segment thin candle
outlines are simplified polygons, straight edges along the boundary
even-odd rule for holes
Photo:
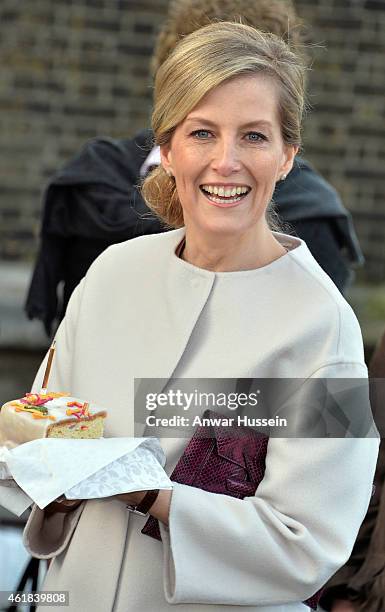
[[[53,341],[53,342],[50,348],[48,358],[47,365],[45,370],[41,392],[43,394],[47,392],[48,384],[53,358],[54,357],[56,341]]]

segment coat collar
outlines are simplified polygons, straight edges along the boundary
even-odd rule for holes
[[[161,241],[165,243],[157,257],[159,270],[156,281],[162,284],[154,294],[163,298],[153,305],[156,316],[152,322],[151,328],[148,339],[143,338],[143,345],[148,344],[148,351],[143,362],[137,366],[141,371],[141,378],[135,378],[135,436],[144,435],[146,411],[143,400],[146,393],[160,393],[170,379],[185,350],[191,335],[201,313],[208,299],[215,280],[215,273],[195,267],[180,259],[175,252],[186,232],[182,228],[163,235]]]

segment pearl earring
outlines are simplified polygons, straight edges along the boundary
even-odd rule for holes
[[[281,177],[282,182],[283,181],[287,178],[287,174],[283,174]]]
[[[172,178],[173,176],[173,175],[171,171],[172,170],[166,170],[166,173],[169,178]]]

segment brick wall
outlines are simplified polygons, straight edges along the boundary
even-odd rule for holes
[[[296,0],[298,11],[312,27],[309,31],[309,41],[315,45],[312,50],[314,61],[309,83],[310,99],[313,109],[305,125],[305,154],[339,191],[347,208],[352,212],[357,230],[367,261],[362,276],[369,280],[385,280],[385,274],[385,74],[384,70],[385,34],[385,0]]]
[[[151,89],[148,68],[154,38],[167,9],[167,0],[37,0],[33,2],[2,0],[0,7],[2,33],[0,48],[2,69],[0,75],[0,260],[32,260],[36,251],[42,187],[50,175],[78,150],[85,140],[97,135],[128,136],[148,123],[151,98]],[[314,64],[310,79],[311,102],[314,108],[305,125],[305,154],[340,191],[347,206],[353,213],[361,242],[367,258],[366,277],[377,280],[385,276],[385,185],[382,179],[385,154],[385,125],[383,60],[385,43],[385,3],[381,0],[297,0],[298,9],[310,24],[309,40],[317,45],[313,50]]]
[[[0,46],[1,61],[0,88],[0,259],[32,259],[36,251],[36,236],[38,232],[42,187],[50,175],[77,151],[86,140],[98,135],[121,136],[131,134],[148,123],[151,100],[151,91],[148,68],[156,31],[167,9],[167,0],[36,0],[30,1],[2,0],[0,4],[0,20],[2,27]]]

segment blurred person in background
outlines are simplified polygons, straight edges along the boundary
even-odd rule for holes
[[[71,294],[94,260],[109,245],[142,235],[167,231],[168,227],[150,212],[138,189],[148,170],[160,163],[159,147],[154,146],[152,131],[144,130],[131,139],[116,140],[104,138],[97,138],[87,143],[80,153],[52,178],[45,193],[40,247],[26,304],[28,317],[42,320],[48,335],[55,320],[63,317]],[[312,254],[342,293],[348,287],[353,275],[352,268],[364,261],[353,226],[351,217],[334,188],[302,157],[297,156],[292,171],[285,180],[279,182],[273,195],[274,207],[284,229],[305,240]],[[235,20],[280,36],[298,53],[303,53],[302,26],[291,0],[171,0],[168,15],[159,35],[152,62],[154,74],[165,60],[180,38],[214,21]],[[63,303],[58,305],[57,290],[60,281],[64,281]]]

